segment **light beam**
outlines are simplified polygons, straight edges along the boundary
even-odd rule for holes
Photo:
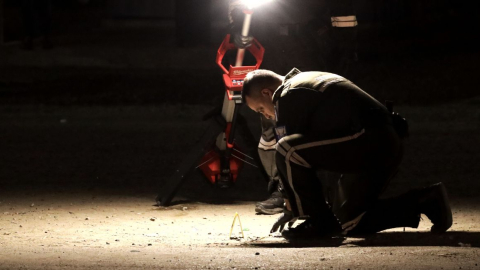
[[[263,4],[273,1],[274,0],[242,0],[242,2],[248,9],[252,9],[257,7]]]

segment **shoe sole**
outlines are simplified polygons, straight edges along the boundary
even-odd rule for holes
[[[289,228],[291,229],[286,229],[281,232],[282,235],[286,240],[291,241],[302,241],[330,239],[342,235],[339,233],[328,233],[321,231],[314,230],[308,231],[300,231],[300,232],[294,228]]]
[[[434,233],[442,233],[446,231],[452,226],[453,220],[451,208],[449,203],[447,191],[443,183],[439,183],[437,186],[437,189],[440,195],[440,207],[441,207],[440,211],[445,214],[442,218],[442,220],[441,225],[437,224],[434,224],[431,228],[431,232]]]
[[[281,213],[283,212],[283,208],[279,208],[267,209],[261,206],[258,206],[258,204],[255,208],[255,212],[261,214],[272,215],[276,214]]]

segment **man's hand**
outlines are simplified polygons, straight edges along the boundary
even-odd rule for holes
[[[277,231],[282,232],[286,224],[288,223],[288,227],[291,228],[294,223],[297,219],[298,218],[293,216],[293,212],[288,210],[285,207],[284,212],[276,221],[271,229],[270,233],[273,233]]]

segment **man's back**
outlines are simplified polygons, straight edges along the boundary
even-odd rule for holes
[[[283,85],[279,87],[274,96],[274,102],[276,102],[278,127],[285,126],[287,135],[296,134],[311,134],[326,139],[350,135],[359,131],[365,127],[389,122],[388,111],[382,104],[348,80],[335,74],[323,72],[301,72],[293,70],[287,77]]]

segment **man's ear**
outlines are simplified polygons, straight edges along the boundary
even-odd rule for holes
[[[273,95],[273,91],[272,90],[267,88],[263,88],[261,91],[261,95],[264,97],[267,97],[271,99]]]

